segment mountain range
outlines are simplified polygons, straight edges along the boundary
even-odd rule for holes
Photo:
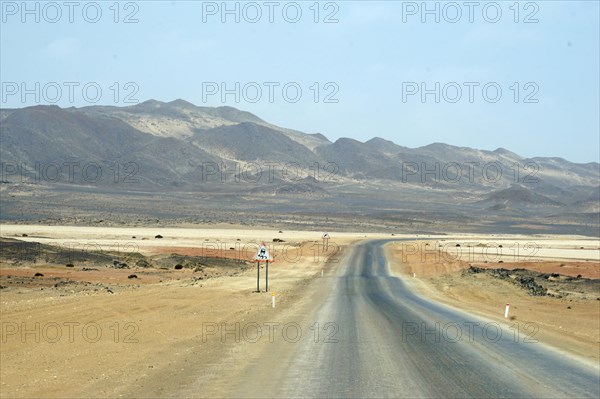
[[[497,211],[523,210],[539,208],[599,213],[600,166],[597,162],[581,164],[558,158],[537,157],[525,158],[503,148],[489,151],[438,143],[416,148],[408,148],[378,137],[362,142],[349,138],[341,138],[332,142],[321,133],[309,134],[273,125],[250,113],[230,107],[199,107],[183,100],[169,102],[149,101],[127,107],[97,106],[64,108],[42,105],[17,109],[0,109],[0,151],[3,184],[68,185],[72,188],[96,186],[108,189],[145,192],[220,192],[240,196],[265,195],[287,197],[316,197],[359,196],[379,190],[401,199],[405,196],[423,196],[452,203]]]

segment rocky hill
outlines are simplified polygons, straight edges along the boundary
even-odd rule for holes
[[[5,186],[30,183],[46,186],[67,183],[72,190],[86,186],[113,188],[119,183],[118,190],[150,192],[178,191],[187,192],[228,192],[234,195],[253,195],[266,192],[270,195],[329,198],[345,194],[348,198],[361,190],[383,190],[399,199],[425,197],[430,201],[501,211],[507,209],[568,207],[572,211],[598,212],[600,165],[596,163],[578,164],[559,158],[525,158],[503,148],[488,151],[437,143],[418,148],[408,148],[377,137],[364,142],[342,137],[333,143],[320,133],[309,134],[273,125],[250,113],[230,107],[199,107],[180,99],[167,103],[151,100],[127,107],[95,106],[63,109],[56,106],[37,106],[18,109],[3,109],[0,113],[2,180]]]

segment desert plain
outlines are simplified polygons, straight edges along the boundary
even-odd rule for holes
[[[418,294],[497,323],[532,345],[549,345],[568,356],[597,365],[600,351],[600,242],[585,236],[444,234],[439,236],[332,231],[326,244],[320,231],[252,229],[247,226],[111,227],[8,225],[0,226],[3,250],[0,272],[1,349],[0,393],[3,398],[82,397],[94,392],[94,397],[164,397],[188,395],[210,397],[228,395],[227,385],[255,369],[277,376],[277,358],[285,359],[285,352],[307,340],[323,341],[321,334],[335,334],[335,327],[318,325],[313,319],[314,309],[331,288],[331,279],[353,243],[380,238],[391,241],[387,246],[387,267]],[[269,266],[269,288],[265,290],[265,263],[261,263],[260,292],[256,292],[257,267],[252,258],[263,241],[274,259]],[[508,317],[504,317],[506,303],[511,303]]]

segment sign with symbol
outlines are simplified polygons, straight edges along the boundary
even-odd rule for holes
[[[323,239],[323,250],[326,251],[328,250],[328,241],[330,238],[329,234],[328,232],[324,232],[322,237]]]
[[[273,260],[272,259],[266,246],[263,242],[259,248],[258,252],[255,256],[254,260],[258,261],[259,262],[264,261],[268,262]]]

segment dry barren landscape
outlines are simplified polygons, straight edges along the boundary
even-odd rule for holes
[[[158,398],[531,399],[600,398],[600,1],[592,1],[244,1],[0,1],[0,399]]]
[[[325,294],[327,277],[334,273],[350,244],[370,239],[411,239],[388,244],[389,268],[420,294],[501,323],[532,344],[547,343],[574,357],[598,363],[600,309],[598,240],[583,237],[450,235],[437,237],[399,236],[332,232],[327,251],[323,251],[322,232],[266,230],[241,228],[111,228],[66,226],[6,225],[1,226],[3,254],[0,270],[2,331],[1,397],[83,397],[94,391],[94,397],[164,397],[186,395],[209,397],[228,395],[225,389],[232,380],[241,378],[251,364],[261,367],[259,359],[273,349],[288,351],[314,338],[314,321],[310,319],[312,303]],[[262,240],[269,245],[274,259],[269,268],[269,292],[264,292],[264,263],[261,272],[261,293],[256,293],[256,265],[251,259]],[[515,257],[512,251],[492,263],[490,255],[475,251],[457,254],[457,248],[519,247],[534,242],[539,254]],[[520,277],[531,275],[547,292],[539,297],[525,284],[516,283]],[[510,317],[504,320],[504,303],[511,302]],[[39,243],[40,247],[17,247],[25,243]],[[509,272],[489,274],[502,268]]]

